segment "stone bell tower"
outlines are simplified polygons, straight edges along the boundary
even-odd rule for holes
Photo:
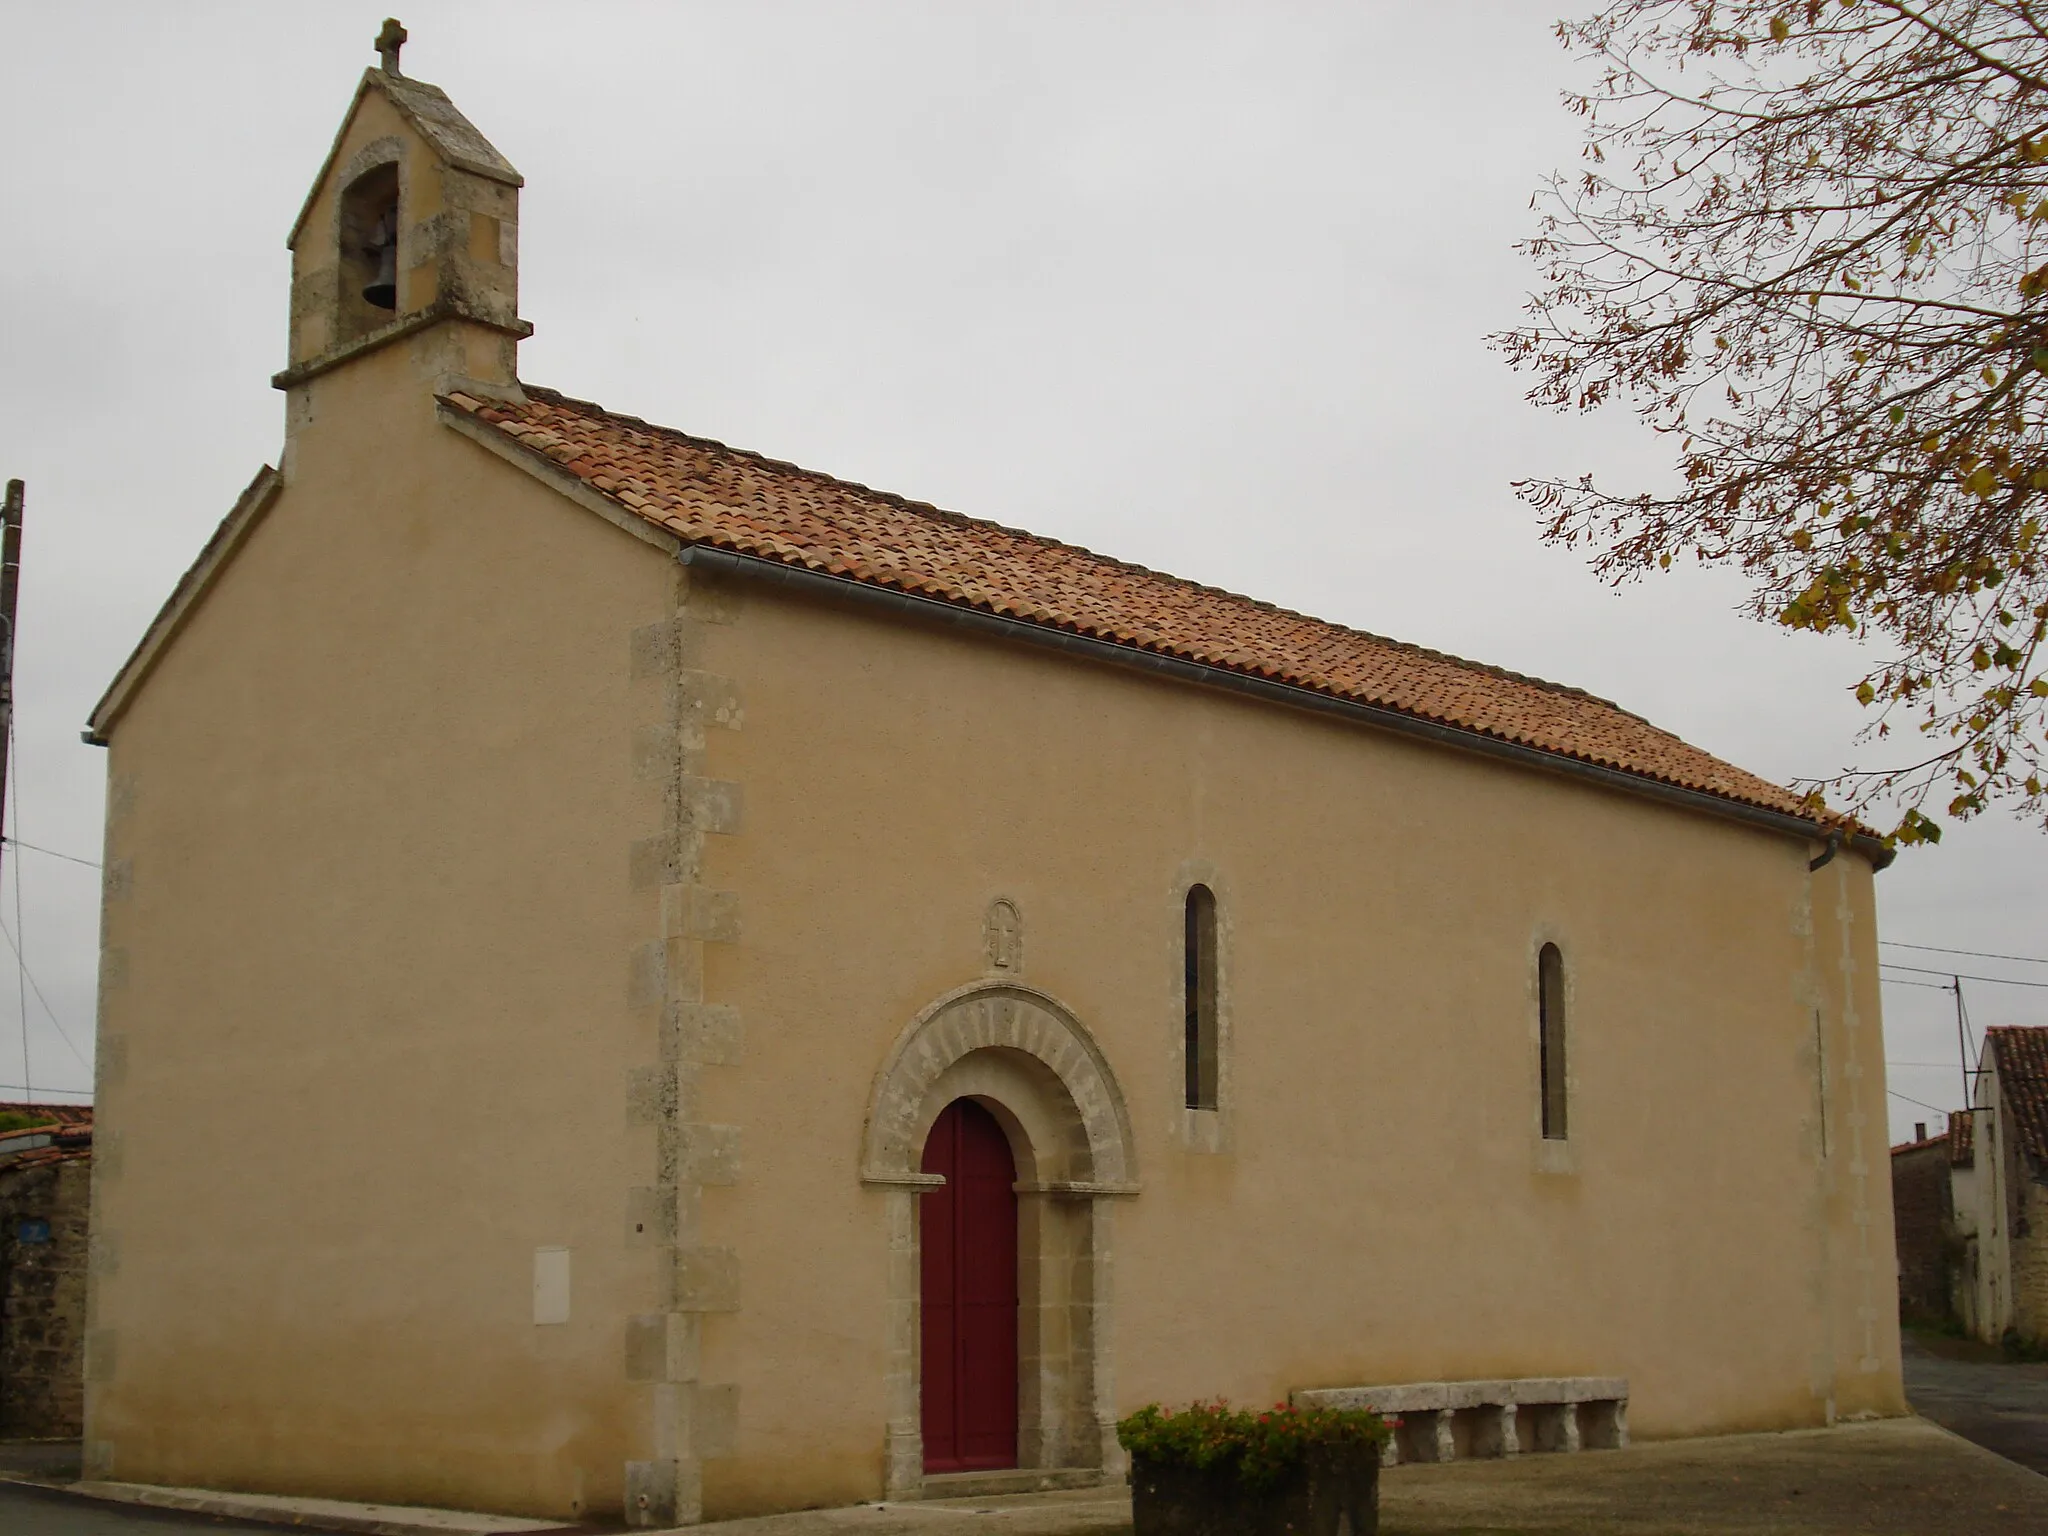
[[[292,259],[289,364],[272,382],[295,398],[288,418],[298,418],[307,383],[372,351],[408,337],[436,389],[454,382],[495,394],[516,393],[516,346],[533,328],[517,315],[517,240],[520,175],[436,86],[405,77],[399,65],[406,29],[388,18],[376,40],[381,64],[365,71],[346,116],[289,236]]]

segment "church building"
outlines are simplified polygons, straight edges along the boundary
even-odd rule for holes
[[[519,174],[438,88],[405,76],[391,23],[294,224],[283,452],[254,476],[89,718],[109,775],[84,1436],[89,1477],[659,1525],[812,1506],[1119,1479],[1115,1420],[1143,1404],[1466,1379],[1622,1378],[1637,1438],[1809,1426],[1903,1411],[1894,1309],[1872,839],[1598,696],[1368,634],[643,421],[519,378]]]

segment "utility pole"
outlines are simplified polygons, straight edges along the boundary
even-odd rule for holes
[[[1948,984],[1956,996],[1956,1061],[1962,1062],[1962,1109],[1966,1115],[1974,1107],[1974,1097],[1970,1091],[1970,1034],[1962,1022],[1962,977],[1949,977]]]
[[[12,478],[7,482],[4,504],[4,524],[0,524],[0,857],[4,857],[6,788],[9,781],[14,693],[15,631],[25,493],[24,481]],[[32,1096],[32,1080],[29,1069],[26,1010],[22,1016],[23,1091]]]

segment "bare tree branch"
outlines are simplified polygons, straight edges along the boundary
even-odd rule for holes
[[[1873,749],[1908,727],[1933,749],[1896,768],[1851,768],[1812,786],[1841,795],[1845,813],[1886,816],[1898,841],[1934,841],[1941,829],[1929,806],[1961,819],[2008,800],[2048,823],[2048,549],[2048,33],[2034,0],[1611,0],[1598,15],[1557,28],[1598,82],[1564,101],[1586,124],[1583,170],[1544,185],[1538,233],[1523,245],[1546,276],[1523,327],[1495,338],[1541,405],[1585,411],[1622,398],[1678,446],[1670,488],[1616,493],[1587,478],[1519,481],[1552,542],[1588,548],[1606,580],[1630,580],[1684,558],[1736,567],[1752,580],[1750,612],[1793,629],[1857,633],[1887,657],[1858,684]]]

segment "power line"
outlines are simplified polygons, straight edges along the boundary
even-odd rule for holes
[[[1887,968],[1937,976],[1946,975],[1955,980],[1964,980],[2021,987],[2048,989],[2048,981],[2035,981],[1992,977],[1967,973],[1955,973],[1939,969],[1913,966],[1881,961],[1881,965]]]
[[[81,1065],[91,1069],[91,1065],[78,1050],[47,1000],[42,990],[28,971],[14,936],[4,923],[0,923],[0,937],[4,937],[17,962],[20,976],[34,992],[54,1027]],[[25,1042],[27,1024],[24,997],[22,1022]],[[24,1085],[23,1091],[34,1091]]]
[[[74,1090],[48,1087],[31,1087],[27,1085],[0,1083],[0,1090],[47,1094],[52,1093],[66,1094],[75,1097],[91,1097],[93,1091],[89,1089]]]
[[[10,835],[0,839],[6,845],[28,850],[94,869],[99,869],[103,867],[100,862],[61,852],[23,841]]]
[[[1937,953],[1961,955],[1979,958],[1990,958],[2015,962],[2048,965],[2048,958],[2035,957],[1949,948],[1891,940],[1881,940],[1880,945],[1886,947],[1897,947]]]
[[[1897,977],[1880,976],[1880,981],[1886,984],[1921,988],[1941,991],[1946,994],[1952,992],[1952,987],[1926,982]]]
[[[1934,1105],[1888,1089],[1890,1096],[1899,1098],[1903,1101],[1939,1114],[1947,1115],[1953,1111],[1941,1106]]]

